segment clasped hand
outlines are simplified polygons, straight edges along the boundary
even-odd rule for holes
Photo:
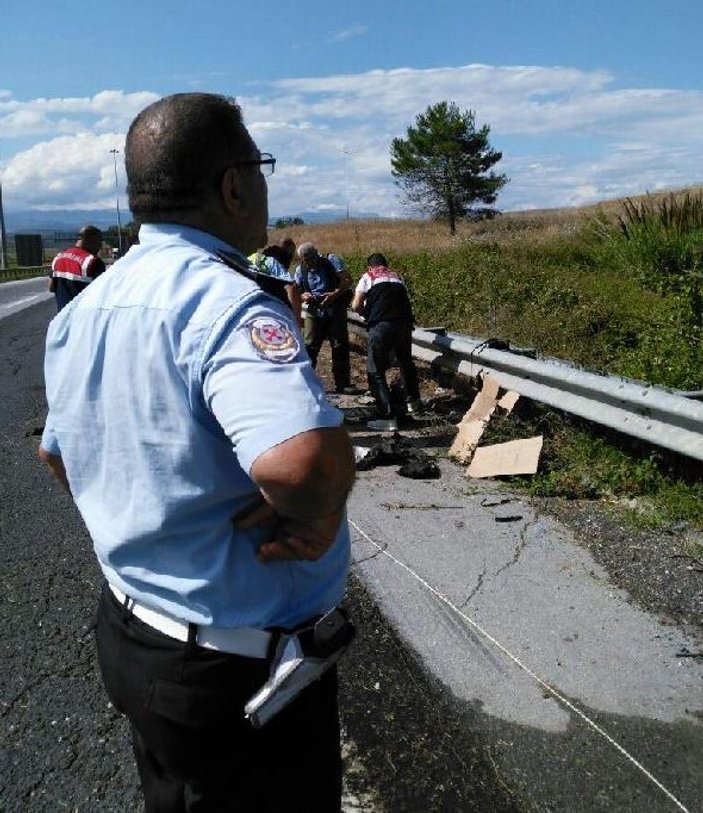
[[[269,503],[262,501],[252,508],[248,508],[233,517],[233,523],[238,529],[247,530],[263,526],[273,526],[271,538],[260,545],[257,558],[262,562],[302,560],[315,561],[322,557],[333,544],[344,515],[343,509],[327,517],[302,521],[279,515]]]

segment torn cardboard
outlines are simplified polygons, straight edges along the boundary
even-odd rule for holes
[[[530,438],[517,440],[477,448],[471,462],[466,471],[467,476],[474,478],[481,478],[485,477],[536,473],[543,442],[542,435]]]
[[[519,397],[517,393],[508,391],[498,400],[500,386],[497,380],[489,375],[484,375],[482,383],[482,388],[477,394],[469,409],[458,425],[459,432],[456,436],[448,454],[452,458],[463,464],[469,461],[487,425],[497,406],[501,407],[509,413],[513,408]]]
[[[498,407],[504,410],[508,414],[510,414],[519,399],[519,394],[513,391],[506,391],[497,402]]]

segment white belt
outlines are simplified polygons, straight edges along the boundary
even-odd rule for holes
[[[228,629],[224,628],[214,628],[198,625],[196,639],[197,646],[252,658],[266,658],[273,633],[260,629],[245,627]],[[147,607],[128,597],[114,585],[108,584],[109,588],[120,603],[137,618],[156,630],[174,639],[184,642],[188,640],[188,623],[176,619],[166,614]]]

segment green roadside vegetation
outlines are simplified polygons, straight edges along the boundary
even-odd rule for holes
[[[569,359],[589,369],[621,375],[680,390],[703,389],[703,348],[700,341],[703,321],[703,197],[689,196],[625,201],[614,217],[601,211],[586,220],[571,233],[537,244],[491,242],[474,252],[464,245],[459,256],[480,291],[476,307],[458,314],[456,330],[482,336],[494,336],[537,347],[544,354]],[[521,482],[533,495],[575,498],[607,498],[621,507],[633,522],[652,527],[670,527],[682,523],[703,529],[703,466],[688,461],[545,410],[534,410],[523,429],[542,433],[546,440],[539,474]],[[457,287],[443,291],[442,315],[435,314],[434,324],[448,320]],[[508,438],[520,421],[504,421],[495,425],[493,442]],[[703,556],[703,547],[695,544],[690,554]],[[454,281],[454,286],[469,283],[465,277]]]
[[[412,293],[418,325],[445,325],[449,330],[483,338],[500,338],[518,346],[532,346],[542,354],[572,361],[588,369],[627,377],[678,390],[703,390],[703,196],[700,192],[627,200],[606,210],[600,207],[555,229],[548,217],[506,216],[475,226],[471,233],[443,248],[389,252],[389,262],[406,276]],[[684,524],[694,530],[703,530],[703,467],[690,459],[677,457],[534,405],[529,414],[492,422],[484,444],[541,432],[546,437],[538,476],[516,479],[534,495],[606,500],[625,508],[634,522],[658,528]],[[361,273],[364,258],[356,255],[351,264],[353,274]],[[696,545],[694,555],[703,557],[703,546]]]

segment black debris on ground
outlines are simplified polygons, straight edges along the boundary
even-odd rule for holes
[[[415,447],[399,434],[395,432],[391,438],[383,440],[371,446],[367,454],[357,462],[356,466],[359,471],[367,471],[379,466],[402,464],[397,473],[405,477],[416,479],[436,479],[440,477],[440,470],[437,464],[425,453],[420,449]]]

